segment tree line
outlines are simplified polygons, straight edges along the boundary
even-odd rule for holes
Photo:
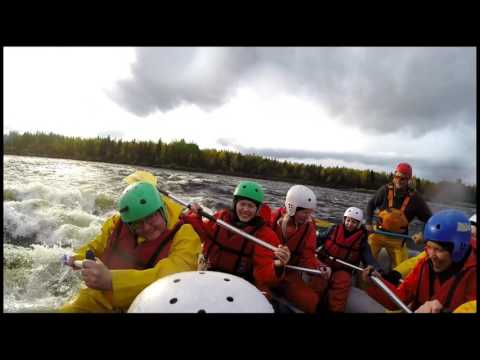
[[[148,141],[125,141],[102,137],[92,138],[68,137],[52,133],[46,134],[41,132],[33,133],[26,132],[22,134],[14,131],[4,135],[4,153],[14,155],[37,156],[64,158],[79,160],[109,162],[143,166],[160,167],[180,170],[206,172],[292,182],[318,186],[356,190],[375,190],[392,179],[393,174],[368,170],[360,170],[343,167],[325,167],[318,165],[289,162],[250,154],[245,155],[237,152],[212,149],[200,149],[197,144],[179,140],[166,143],[160,139],[156,142]],[[416,178],[416,189],[428,200],[443,202],[465,202],[476,203],[476,185],[470,186],[465,184],[459,179],[455,182],[442,181],[437,183],[424,179]]]

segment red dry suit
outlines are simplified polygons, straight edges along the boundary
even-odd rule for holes
[[[332,268],[332,277],[328,280],[323,280],[321,286],[327,290],[326,297],[326,303],[329,311],[334,312],[344,312],[352,282],[352,273],[351,269],[328,258],[330,256],[347,262],[353,265],[358,265],[362,259],[362,253],[365,246],[368,246],[367,239],[367,232],[363,226],[351,232],[347,232],[343,223],[334,226],[330,231],[319,256],[326,264]]]
[[[291,253],[291,257],[289,263],[291,265],[309,268],[316,269],[323,265],[316,257],[315,253],[316,247],[316,227],[314,223],[309,221],[299,226],[295,226],[293,218],[289,218],[286,228],[286,234],[284,234],[279,220],[285,216],[286,212],[286,208],[280,208],[272,213],[272,227],[278,237],[284,245],[287,245]],[[301,272],[295,270],[287,269],[285,277],[275,289],[275,292],[284,297],[300,309],[308,313],[315,313],[317,306],[320,301],[322,294],[317,289],[318,276],[313,276],[311,281],[307,283],[303,280]]]

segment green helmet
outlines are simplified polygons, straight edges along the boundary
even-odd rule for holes
[[[122,221],[126,223],[131,223],[147,217],[151,215],[160,209],[165,217],[165,206],[156,187],[147,182],[138,182],[128,186],[123,192],[119,201],[119,210]]]
[[[234,192],[234,197],[240,196],[251,200],[258,204],[262,204],[264,199],[264,193],[262,188],[259,183],[248,181],[243,181],[239,183]]]

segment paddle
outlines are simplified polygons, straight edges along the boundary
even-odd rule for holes
[[[154,175],[145,171],[138,171],[125,178],[125,181],[130,184],[140,181],[147,181],[156,187],[159,192],[188,208],[191,209],[191,204],[177,198],[173,195],[166,191],[161,189],[157,185],[157,180]],[[245,232],[205,212],[201,209],[197,212],[203,217],[205,217],[223,227],[273,251],[277,249],[276,247]],[[412,312],[382,281],[374,276],[370,276],[375,284],[379,287],[403,310],[408,313]],[[321,273],[321,271],[307,268],[285,265],[289,268],[300,271],[316,273]],[[336,261],[357,269],[363,271],[363,269],[342,261],[342,260],[331,258]]]
[[[374,232],[372,233],[388,236],[394,238],[403,238],[408,239],[414,241],[412,237],[406,234],[403,234],[393,233],[381,230],[376,229],[372,231]]]
[[[388,297],[398,305],[401,309],[407,313],[413,313],[382,281],[377,277],[373,275],[369,275],[374,284],[386,293]],[[358,266],[349,263],[331,256],[326,255],[330,260],[335,261],[346,266],[359,271],[364,271],[364,269]]]
[[[86,259],[95,260],[95,256],[92,250],[87,250],[85,257]],[[74,263],[75,267],[80,268],[84,267],[83,266],[83,260],[75,260]],[[66,277],[70,271],[71,270],[73,270],[73,268],[71,269],[67,269],[61,277],[59,281],[57,282],[61,283]],[[62,264],[63,265],[67,265],[67,259],[68,259],[67,255],[63,255],[61,260]]]

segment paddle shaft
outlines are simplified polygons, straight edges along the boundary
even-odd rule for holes
[[[214,222],[229,230],[242,236],[262,246],[273,251],[277,249],[276,247],[245,232],[219,219],[217,219],[213,216],[200,209],[198,212],[202,217],[205,217]],[[190,209],[191,209],[191,205],[182,200],[177,198],[173,195],[161,189],[157,188],[159,192],[167,196]]]
[[[385,284],[378,278],[375,276],[371,275],[370,277],[374,284],[382,290],[383,290],[388,297],[401,309],[405,312],[408,313],[413,313]]]
[[[373,230],[373,233],[381,235],[384,235],[389,237],[396,238],[408,239],[413,241],[412,237],[408,235],[404,234],[400,234],[388,232],[380,230]]]
[[[286,265],[285,267],[289,269],[291,269],[296,270],[313,274],[318,275],[322,275],[326,272],[323,272],[319,270],[307,268],[290,265]]]

